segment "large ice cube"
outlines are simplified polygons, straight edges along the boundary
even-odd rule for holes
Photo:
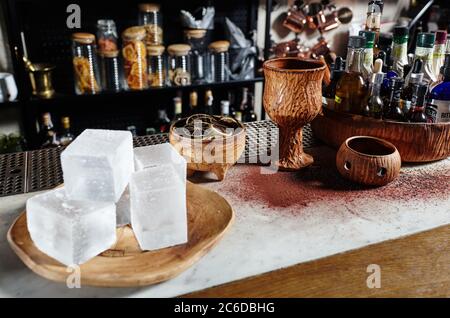
[[[70,199],[77,200],[110,201],[117,202],[121,196],[129,181],[131,174],[134,170],[132,136],[129,131],[97,130],[87,129],[68,146],[61,156],[61,160],[64,180],[67,194]]]
[[[150,167],[134,173],[131,178],[130,185],[131,219],[131,223],[135,234],[140,246],[144,250],[154,250],[188,242],[187,241],[186,187],[185,179],[181,180],[175,169],[172,165],[160,165],[162,166]]]
[[[130,212],[130,197],[129,188],[127,185],[127,187],[119,200],[116,205],[116,222],[118,227],[130,224],[131,223]]]
[[[184,157],[180,155],[176,149],[169,143],[165,143],[161,144],[143,147],[139,147],[134,149],[134,155],[135,165],[136,171],[140,171],[147,168],[165,165],[169,165],[173,166],[177,174],[182,182],[184,183],[186,179],[186,161]]]
[[[26,204],[28,230],[33,241],[40,250],[53,258],[66,265],[81,264],[85,262],[111,247],[116,242],[116,227],[115,204],[111,202],[73,201],[68,199],[64,188],[60,188],[30,198]]]

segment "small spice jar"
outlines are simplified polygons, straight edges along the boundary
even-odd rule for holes
[[[139,6],[139,25],[144,26],[146,30],[146,36],[145,41],[146,45],[162,45],[163,41],[162,15],[160,11],[160,5],[152,3],[140,3]]]
[[[88,33],[74,33],[72,36],[72,49],[75,85],[75,90],[77,94],[95,94],[100,92],[99,79],[99,75],[95,39],[95,35]]]
[[[154,45],[152,46],[147,46],[148,66],[148,79],[150,87],[162,87],[165,85],[166,71],[165,60],[163,55],[165,50],[164,46],[158,45]]]
[[[190,53],[191,47],[186,44],[175,44],[168,47],[168,52],[170,56],[170,61],[169,78],[172,85],[177,86],[185,86],[191,84],[191,76]]]
[[[127,29],[122,33],[123,45],[122,51],[124,62],[125,81],[129,90],[141,90],[148,87],[147,64],[147,58],[146,47],[144,43],[144,39],[146,34],[145,28],[136,26],[138,27],[131,27]]]
[[[204,83],[208,75],[206,71],[208,68],[206,54],[206,48],[205,39],[207,30],[203,29],[189,29],[184,32],[185,37],[185,42],[191,46],[191,57],[192,65],[191,69],[192,81],[195,83]]]
[[[122,68],[120,64],[118,45],[117,46],[118,38],[116,26],[113,20],[98,20],[97,25],[97,37],[100,75],[101,81],[102,89],[106,91],[120,91],[122,87],[123,77]]]
[[[211,77],[213,81],[218,82],[223,82],[229,80],[229,55],[228,51],[230,44],[228,41],[215,41],[217,42],[212,42],[209,46],[211,65]]]

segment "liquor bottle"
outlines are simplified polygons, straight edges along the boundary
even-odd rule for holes
[[[189,105],[190,109],[189,110],[189,114],[191,115],[199,113],[198,104],[198,95],[196,91],[192,91],[190,94],[189,99]]]
[[[429,84],[437,81],[437,77],[435,75],[433,71],[433,63],[432,65],[433,57],[433,52],[434,48],[435,36],[433,33],[419,33],[417,36],[417,43],[414,60],[418,59],[422,60],[423,64],[421,72],[424,76],[423,80]],[[411,71],[406,78],[406,81],[408,84]]]
[[[404,114],[408,113],[411,106],[411,102],[413,95],[414,89],[414,85],[422,82],[423,78],[423,73],[421,73],[422,65],[423,64],[421,60],[416,60],[414,63],[410,76],[408,85],[405,86],[402,92],[401,97],[401,107]]]
[[[65,116],[67,117],[62,117],[61,121],[62,127],[62,131],[60,139],[60,143],[62,146],[66,146],[70,144],[73,140],[74,139],[74,135],[71,132],[70,124],[70,120],[69,117]]]
[[[131,132],[133,138],[136,137],[137,137],[137,129],[135,125],[130,125],[129,127],[128,125],[126,129]]]
[[[182,98],[180,97],[175,97],[173,98],[174,108],[174,114],[173,121],[176,121],[182,118],[183,117],[182,112]]]
[[[243,109],[244,109],[243,116],[243,121],[246,122],[252,122],[257,121],[257,117],[255,112],[254,111],[254,98],[252,94],[251,93],[247,93],[247,102]]]
[[[404,82],[403,78],[398,77],[390,78],[390,93],[389,102],[384,106],[383,117],[385,119],[403,122],[406,120],[400,106],[400,98],[402,89]]]
[[[241,117],[240,121],[245,121],[245,116],[246,108],[248,107],[249,99],[248,101],[249,89],[246,87],[242,88],[241,101],[239,108],[239,112],[241,113]]]
[[[375,45],[374,49],[376,54],[378,51],[378,41],[381,24],[381,19],[383,11],[384,4],[382,0],[370,0],[368,4],[368,8],[366,21],[365,30],[370,31],[372,31],[376,33],[375,40]]]
[[[158,112],[158,117],[153,126],[155,129],[156,133],[167,133],[169,130],[171,121],[170,120],[167,115],[167,113],[165,109],[159,109]]]
[[[337,83],[341,77],[344,72],[344,61],[342,57],[338,56],[335,60],[332,70],[331,75],[331,79],[330,83],[325,89],[323,94],[325,98],[332,99],[334,100],[335,98],[336,87]],[[334,103],[327,103],[327,107],[330,108],[334,108]]]
[[[427,118],[424,112],[425,102],[425,98],[428,91],[428,83],[420,83],[414,84],[414,92],[412,97],[410,110],[408,112],[407,117],[408,121],[413,122],[423,122],[421,123],[427,122]]]
[[[39,134],[40,136],[40,142],[41,148],[52,148],[60,146],[60,144],[57,138],[57,134],[54,128],[51,117],[50,113],[47,112],[42,115],[42,123]]]
[[[207,90],[205,93],[205,102],[204,113],[208,115],[214,115],[214,106],[213,108],[214,99],[213,94],[211,90]]]
[[[361,71],[362,60],[365,43],[365,38],[360,36],[350,36],[348,46],[349,53],[347,54],[348,58],[347,63],[347,69],[338,82],[336,86],[335,106],[338,111],[360,114],[363,112],[367,99],[368,89]]]
[[[404,69],[405,65],[408,65],[408,43],[409,31],[407,27],[397,26],[394,30],[392,57],[393,66],[392,69],[398,77],[404,77]]]
[[[230,102],[227,100],[222,100],[220,104],[221,104],[221,116],[228,117],[230,117]]]
[[[427,104],[425,112],[427,117],[427,121],[431,123],[450,122],[450,54],[446,54],[443,72],[444,77],[443,82],[434,87],[429,95],[429,103]]]
[[[437,80],[439,76],[441,71],[441,67],[443,66],[445,57],[446,47],[447,33],[448,32],[440,30],[436,32],[436,35],[433,54],[432,69]]]
[[[235,118],[236,118],[236,111],[234,106],[236,103],[236,96],[232,90],[228,91],[228,100],[230,104],[229,105],[229,113],[230,117]]]
[[[382,99],[380,95],[380,92],[383,81],[385,75],[382,71],[382,66],[383,62],[379,59],[377,59],[374,64],[374,72],[373,72],[370,84],[370,94],[366,111],[365,110],[365,115],[373,118],[380,119],[382,118],[383,108],[384,104]]]
[[[366,45],[365,45],[363,61],[362,68],[362,72],[365,79],[368,80],[370,79],[373,71],[374,56],[374,52],[373,47],[374,49],[375,32],[371,31],[360,31],[358,36],[362,36],[365,37],[366,41]]]

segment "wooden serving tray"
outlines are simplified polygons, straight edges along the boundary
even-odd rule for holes
[[[433,124],[423,123],[405,123],[390,121],[384,121],[362,116],[339,112],[323,107],[323,113],[317,116],[311,124],[312,129],[315,137],[334,148],[338,149],[345,140],[354,136],[372,136],[384,139],[394,144],[400,153],[403,162],[429,162],[444,159],[450,156],[450,123],[437,123]]]
[[[82,285],[109,287],[126,287],[150,285],[168,280],[183,272],[208,252],[223,236],[230,227],[234,219],[234,213],[228,202],[217,193],[188,182],[187,187],[188,243],[155,251],[141,251],[131,228],[127,226],[117,229],[117,241],[113,247],[84,264],[80,265]],[[71,273],[67,273],[67,267],[40,251],[31,240],[27,227],[25,210],[11,226],[7,235],[8,242],[14,251],[25,264],[33,271],[41,276],[54,281],[65,282]]]

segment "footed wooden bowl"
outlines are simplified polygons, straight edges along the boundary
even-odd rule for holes
[[[192,176],[197,171],[211,172],[215,174],[220,181],[224,179],[228,169],[236,163],[241,156],[245,149],[246,135],[246,130],[243,124],[233,119],[229,119],[233,127],[230,127],[231,134],[227,135],[211,137],[190,137],[183,133],[183,128],[189,118],[184,118],[172,124],[170,129],[169,138],[170,142],[187,161],[187,175]],[[213,116],[219,120],[221,116]]]
[[[338,149],[345,140],[353,136],[371,136],[380,138],[388,141],[394,145],[398,150],[401,156],[402,162],[429,162],[444,159],[450,156],[450,122],[446,123],[407,123],[379,120],[367,117],[335,111],[324,107],[323,113],[317,116],[311,124],[312,129],[315,137],[334,148]]]
[[[384,140],[375,137],[361,136],[356,136],[346,140],[341,146],[337,154],[336,161],[337,168],[341,175],[345,178],[358,183],[371,186],[382,186],[391,182],[397,178],[399,174],[401,166],[401,160],[399,152],[394,145]]]

